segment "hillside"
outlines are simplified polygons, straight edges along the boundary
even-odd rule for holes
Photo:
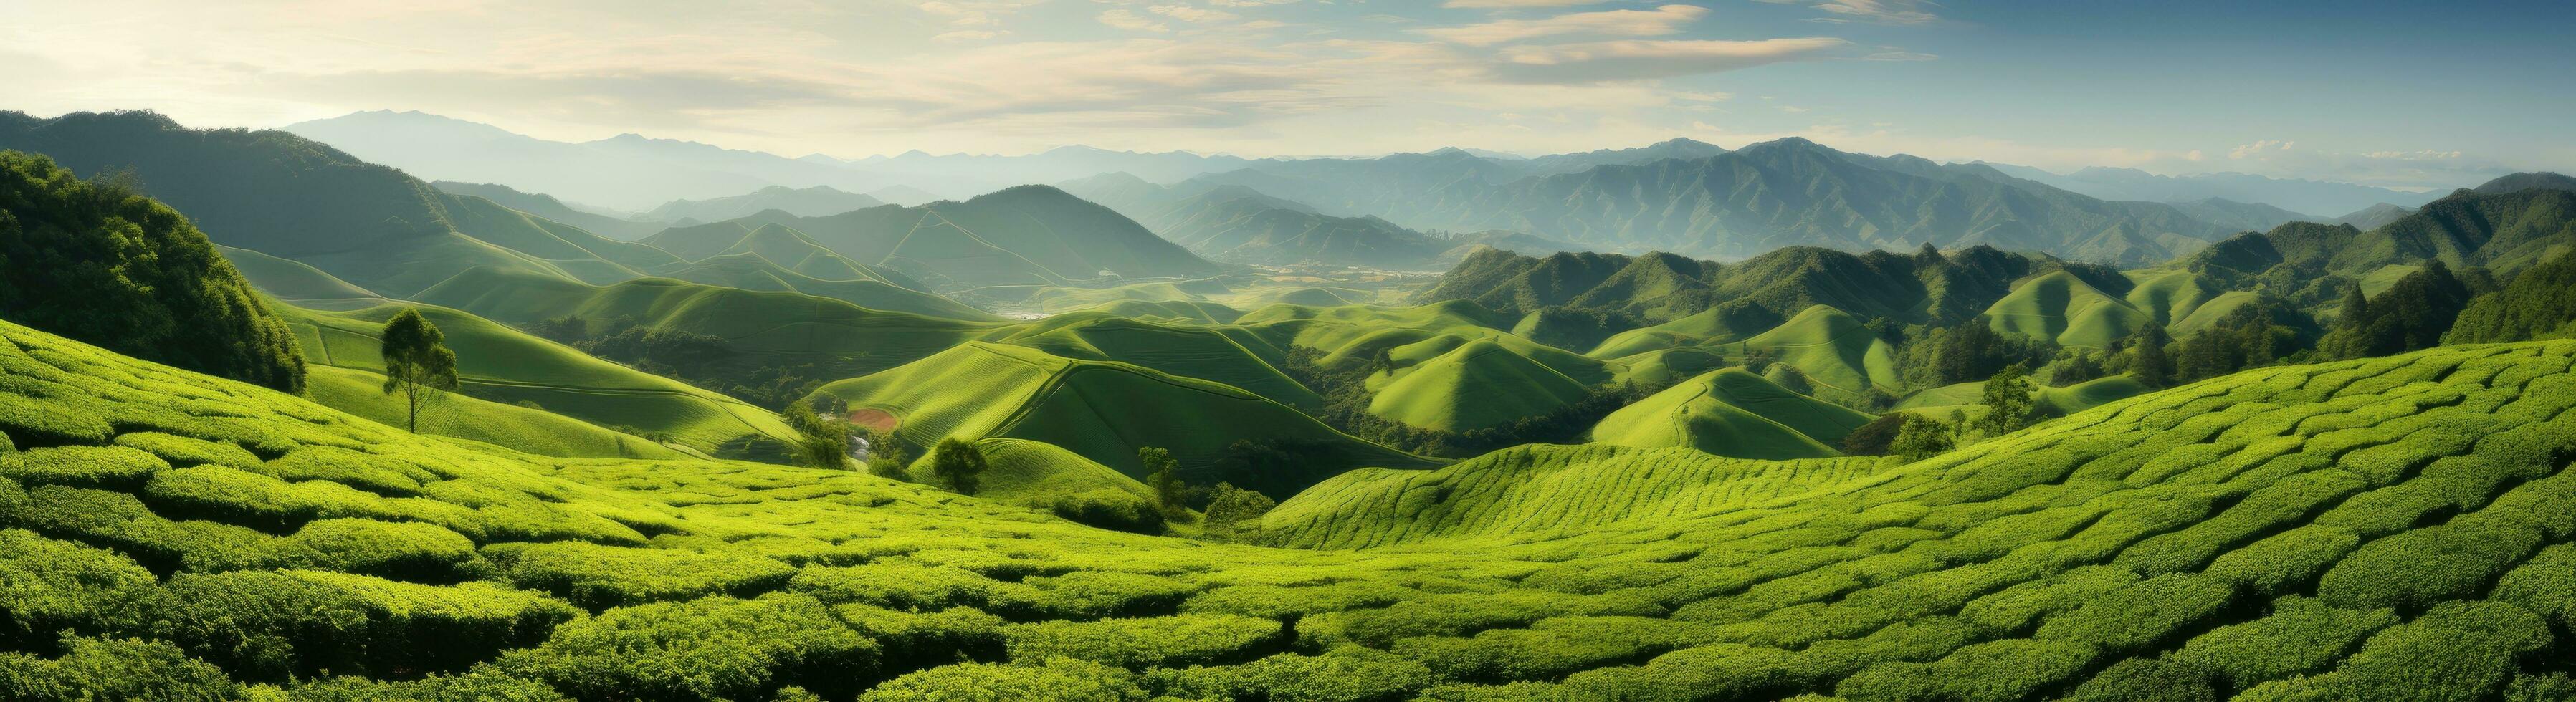
[[[1211,484],[1221,479],[1282,498],[1326,477],[1360,466],[1425,467],[1432,462],[1344,435],[1281,403],[1212,381],[1174,376],[1127,363],[1070,359],[1023,347],[971,342],[898,368],[828,384],[818,392],[844,401],[852,410],[875,410],[895,417],[894,439],[919,450],[946,438],[1018,438],[1051,444],[1139,479],[1145,475],[1136,451],[1147,446],[1166,448],[1200,482]],[[1246,440],[1273,443],[1300,456],[1291,466],[1226,465],[1231,445]]]
[[[2484,267],[2506,278],[2576,244],[2576,190],[2536,188],[2494,193],[2460,191],[2374,229],[2293,223],[2263,233],[2239,235],[2178,263],[2185,268],[2234,280],[2261,281],[2294,291],[2327,275],[2358,281],[2393,267],[2413,266],[2436,258],[2455,268]]]
[[[1603,250],[1663,250],[1704,257],[1741,258],[1792,245],[1854,250],[1909,250],[1927,242],[1949,249],[1984,244],[2010,250],[2039,251],[2072,259],[2142,265],[2170,259],[2238,230],[2202,220],[2171,204],[2098,200],[1975,166],[1943,166],[1912,157],[1873,157],[1838,151],[1790,137],[1703,158],[1601,166],[1570,173],[1518,178],[1509,165],[1454,151],[1353,162],[1323,160],[1256,164],[1255,170],[1202,178],[1208,183],[1242,185],[1341,215],[1373,215],[1410,228],[1464,231],[1511,229]]]
[[[1372,414],[1412,426],[1449,431],[1465,431],[1489,428],[1516,419],[1539,416],[1573,405],[1587,394],[1587,384],[1486,338],[1460,344],[1435,357],[1405,364],[1401,373],[1376,386],[1369,410]]]
[[[210,241],[185,217],[160,203],[114,183],[85,181],[44,157],[0,150],[0,317],[164,363],[297,393],[305,384],[305,358],[280,320]],[[5,133],[12,113],[0,113],[0,133]]]
[[[1562,253],[1535,257],[1494,249],[1473,253],[1418,296],[1416,301],[1471,300],[1491,309],[1521,313],[1556,307],[1627,313],[1651,322],[1670,322],[1715,310],[1729,328],[1759,330],[1819,303],[1873,318],[1951,324],[1974,317],[2008,294],[2015,282],[2033,274],[2072,268],[2108,270],[1980,247],[1928,254],[1902,255],[1879,251],[1856,254],[1815,247],[1790,247],[1727,265],[1660,252],[1637,256],[1595,253]]]
[[[977,321],[997,319],[985,311],[921,290],[925,286],[903,274],[854,261],[828,249],[804,233],[784,225],[731,221],[667,229],[641,240],[683,258],[686,263],[655,271],[656,275],[698,283],[760,291],[787,291],[842,300],[865,308]]]
[[[578,227],[616,240],[633,241],[646,237],[669,226],[666,222],[647,218],[633,219],[607,215],[586,207],[564,202],[544,193],[528,193],[503,185],[488,183],[471,183],[441,180],[430,183],[438,190],[455,195],[481,197],[503,206],[549,220]]]
[[[1272,512],[1269,533],[1318,545],[1402,544],[1396,551],[1313,552],[1179,541],[1080,528],[1020,509],[851,474],[732,463],[546,459],[408,435],[265,390],[138,362],[12,324],[0,324],[2,431],[19,450],[0,459],[0,559],[36,597],[8,599],[10,664],[75,685],[143,683],[83,671],[151,671],[157,684],[238,696],[238,680],[374,699],[467,684],[521,696],[763,698],[785,685],[883,700],[1010,685],[1102,686],[1156,695],[1211,690],[1350,697],[1838,697],[1850,700],[2132,698],[2174,693],[2363,699],[2484,698],[2544,679],[2569,591],[2570,479],[2576,347],[2561,343],[2449,348],[2386,359],[2266,369],[2122,401],[1910,466],[1860,460],[1781,464],[1703,457],[1710,469],[1632,449],[1525,449],[1435,472],[1357,472]],[[469,674],[387,683],[308,675],[323,668],[391,678],[489,663]],[[1601,452],[1642,457],[1619,471],[1567,469]],[[334,611],[367,618],[364,632],[320,626]],[[431,651],[383,644],[433,633],[444,643]]]
[[[746,194],[699,200],[680,199],[662,204],[646,213],[651,219],[667,222],[717,222],[745,217],[769,210],[777,210],[799,217],[818,217],[887,204],[874,197],[840,191],[824,184],[806,188],[791,188],[783,186],[769,186]]]
[[[744,225],[783,224],[807,235],[814,241],[854,261],[896,271],[926,284],[935,293],[1005,285],[1059,285],[1126,278],[1202,277],[1219,271],[1218,267],[1161,238],[1120,214],[1048,186],[1023,186],[990,193],[961,202],[938,202],[918,207],[883,206],[823,217],[797,217],[780,213],[763,213],[744,220]]]
[[[1612,445],[1643,447],[1686,447],[1721,456],[1760,459],[1819,458],[1837,456],[1844,436],[1872,419],[1869,415],[1798,394],[1740,368],[1728,368],[1689,379],[1610,414],[1591,430],[1590,439]]]
[[[612,363],[467,313],[440,307],[389,304],[343,312],[285,308],[289,326],[316,366],[343,369],[336,386],[315,389],[314,401],[369,418],[383,416],[381,337],[383,323],[401,309],[418,309],[445,334],[447,346],[456,350],[462,393],[490,403],[467,402],[433,409],[422,422],[425,431],[495,443],[530,452],[557,455],[651,456],[643,449],[618,449],[616,437],[594,436],[606,428],[667,435],[672,442],[706,454],[772,459],[791,432],[773,413],[720,394]],[[592,424],[551,433],[537,429],[563,423],[538,420],[535,426],[507,421],[518,402],[532,403],[546,412]]]

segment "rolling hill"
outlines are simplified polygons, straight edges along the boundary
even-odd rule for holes
[[[494,443],[530,452],[554,455],[653,457],[659,446],[626,449],[608,428],[668,435],[670,441],[701,453],[739,458],[775,459],[792,431],[773,413],[720,394],[612,363],[464,312],[440,307],[387,304],[344,312],[329,312],[289,307],[281,310],[313,365],[344,369],[331,375],[336,384],[314,390],[315,401],[370,418],[385,416],[380,336],[384,322],[402,309],[417,309],[444,332],[447,345],[456,351],[463,394],[489,402],[465,400],[424,417],[427,431]],[[531,419],[517,403],[525,401],[559,417]],[[588,425],[566,427],[563,418],[577,419]]]
[[[1781,387],[1741,368],[1728,368],[1690,379],[1609,414],[1590,432],[1594,442],[1633,447],[1684,447],[1722,456],[1761,459],[1822,458],[1840,455],[1838,449],[1847,433],[1870,421],[1869,415],[1813,399]]]
[[[1130,278],[1201,277],[1218,272],[1218,267],[1165,240],[1115,212],[1047,186],[1023,186],[990,193],[961,202],[939,202],[915,208],[883,206],[823,217],[797,217],[780,213],[764,213],[742,220],[743,225],[782,224],[803,233],[819,244],[854,261],[899,272],[942,292],[1006,285],[1059,285]]]
[[[1021,508],[855,474],[728,462],[545,458],[403,433],[274,391],[149,364],[13,324],[0,324],[0,435],[0,564],[23,595],[0,600],[13,672],[71,690],[145,689],[201,697],[247,696],[244,683],[360,699],[432,696],[460,688],[532,698],[769,698],[791,685],[829,699],[895,700],[999,690],[1135,690],[1134,695],[1359,698],[1784,699],[1813,693],[1852,700],[2092,698],[2489,699],[2562,681],[2544,653],[2563,643],[2576,481],[2564,464],[2576,447],[2574,345],[2565,342],[2453,347],[2388,358],[2260,369],[2102,406],[1930,460],[1741,461],[1674,449],[1524,447],[1436,471],[1354,471],[1281,506],[1264,520],[1264,539],[1347,549],[1308,552],[1090,530]]]
[[[824,185],[803,188],[769,186],[743,195],[697,200],[680,199],[665,203],[646,213],[652,219],[667,222],[718,222],[746,217],[770,210],[778,210],[793,216],[818,217],[887,204],[871,196],[844,192]]]
[[[393,297],[409,296],[470,268],[488,267],[596,283],[627,279],[677,260],[659,249],[615,240],[504,207],[479,197],[447,194],[392,168],[367,163],[327,146],[280,131],[192,130],[150,112],[78,113],[42,120],[17,112],[0,112],[0,148],[45,153],[77,173],[131,172],[151,196],[184,212],[216,243],[302,262],[359,286]]]
[[[1432,462],[1342,434],[1287,406],[1229,385],[1172,375],[1121,362],[1068,359],[1021,346],[970,342],[904,366],[826,385],[818,392],[844,401],[854,410],[877,410],[893,415],[898,423],[892,438],[917,449],[948,439],[1016,438],[1048,443],[1136,478],[1145,476],[1136,451],[1147,446],[1165,448],[1196,476],[1217,476],[1282,498],[1333,474],[1361,466],[1424,467]],[[1290,472],[1228,474],[1220,466],[1232,444],[1246,440],[1274,442],[1300,452],[1302,458]]]
[[[1412,426],[1457,432],[1488,428],[1520,418],[1540,416],[1572,405],[1586,396],[1588,385],[1487,338],[1464,342],[1434,357],[1405,365],[1403,372],[1375,386],[1369,410],[1372,414]]]
[[[522,192],[508,186],[488,183],[471,183],[452,181],[433,181],[431,185],[441,191],[454,195],[480,197],[506,207],[548,220],[578,227],[603,236],[623,241],[632,241],[644,238],[667,227],[668,222],[647,218],[629,218],[609,215],[584,206],[566,203],[548,194]]]

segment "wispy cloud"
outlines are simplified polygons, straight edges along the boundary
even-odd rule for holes
[[[1540,19],[1509,19],[1462,26],[1420,29],[1420,33],[1444,40],[1475,46],[1485,46],[1551,36],[1578,35],[1632,37],[1669,35],[1679,32],[1683,26],[1706,16],[1709,11],[1705,8],[1691,5],[1671,4],[1648,10],[1614,10],[1566,14]]]
[[[1636,40],[1521,47],[1504,50],[1504,60],[1493,68],[1494,77],[1511,82],[1544,83],[1573,83],[1662,78],[1722,72],[1788,61],[1823,57],[1850,44],[1844,40],[1825,36],[1744,41],[1706,40]]]
[[[1904,25],[1921,25],[1939,22],[1943,19],[1931,10],[1938,5],[1924,0],[1759,0],[1775,4],[1802,4],[1824,13],[1811,21],[1834,23],[1857,22]]]

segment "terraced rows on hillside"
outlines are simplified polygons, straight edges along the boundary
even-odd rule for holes
[[[2455,347],[2391,358],[2258,370],[2106,405],[1931,460],[1871,470],[1770,500],[1729,500],[1567,532],[1537,532],[1501,519],[1480,532],[1412,539],[1385,509],[1355,509],[1315,522],[1343,532],[1386,532],[1376,549],[1297,550],[1173,540],[1082,528],[1021,509],[864,476],[744,463],[545,458],[406,434],[266,390],[148,364],[0,323],[0,543],[0,682],[10,694],[107,675],[125,698],[276,696],[289,699],[803,699],[916,699],[944,694],[1037,699],[1780,699],[1814,692],[1849,700],[2188,699],[2493,699],[2509,687],[2533,700],[2567,691],[2555,651],[2576,610],[2576,428],[2576,341]],[[1281,539],[1300,535],[1294,501],[1273,514]],[[1651,481],[1627,471],[1652,496],[1711,486]],[[1611,496],[1626,479],[1568,487]]]

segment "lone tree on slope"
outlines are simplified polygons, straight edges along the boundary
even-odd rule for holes
[[[381,335],[381,355],[384,362],[386,379],[382,389],[385,394],[402,393],[406,405],[408,429],[417,433],[419,413],[427,405],[459,387],[455,354],[443,344],[443,333],[414,309],[405,309],[387,322]]]
[[[961,494],[972,495],[976,492],[980,476],[988,466],[983,453],[969,442],[953,437],[941,441],[936,447],[932,465],[932,474],[949,483],[953,490]]]
[[[1139,460],[1148,472],[1147,483],[1154,493],[1159,507],[1168,512],[1181,507],[1186,489],[1178,473],[1179,464],[1166,449],[1155,447],[1144,447],[1139,449]]]

